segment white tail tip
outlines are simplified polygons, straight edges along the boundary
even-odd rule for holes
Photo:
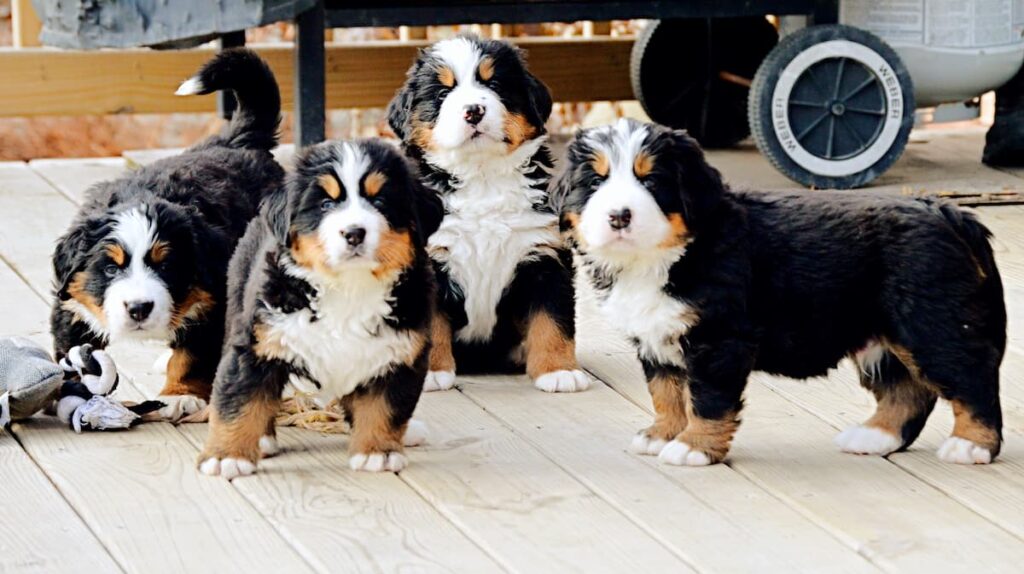
[[[192,77],[182,83],[176,91],[175,95],[181,96],[194,95],[203,93],[204,89],[203,83],[201,81],[198,77]]]

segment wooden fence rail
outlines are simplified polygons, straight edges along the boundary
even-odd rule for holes
[[[145,49],[131,50],[66,51],[42,48],[0,49],[0,116],[74,115],[135,113],[207,112],[215,109],[214,97],[184,98],[172,95],[177,86],[214,53],[212,49],[162,51]],[[556,101],[582,101],[632,99],[628,73],[631,38],[594,37],[590,38],[529,38],[515,41],[527,52],[531,70],[549,86]],[[388,41],[359,43],[330,43],[327,47],[326,77],[327,107],[334,108],[384,107],[399,86],[418,49],[428,44],[424,41]],[[292,107],[294,67],[292,45],[286,44],[252,46],[270,63],[280,83],[284,106]]]

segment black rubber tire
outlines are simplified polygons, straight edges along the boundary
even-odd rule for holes
[[[912,80],[905,66],[895,51],[875,35],[863,30],[843,25],[824,25],[805,28],[784,38],[762,62],[750,90],[748,112],[751,133],[758,148],[782,174],[803,185],[814,188],[849,189],[865,185],[886,171],[902,154],[913,126],[915,109]],[[844,40],[864,46],[882,58],[889,69],[883,72],[873,70],[852,57],[823,57],[803,71],[792,83],[792,90],[786,102],[787,117],[773,118],[773,99],[783,71],[798,55],[832,40]],[[829,69],[837,75],[832,79],[835,89],[831,96],[815,89],[821,96],[822,109],[804,112],[810,105],[805,98],[796,99],[801,82],[819,89],[821,85],[814,74],[827,74]],[[902,91],[902,99],[888,94],[879,73],[893,73]],[[844,84],[844,71],[863,74],[865,88],[857,93]],[[838,166],[838,161],[855,160],[860,155],[863,161],[851,161],[845,171],[857,167],[852,173],[823,173],[822,163]],[[876,98],[881,108],[859,109],[848,105],[854,98]],[[808,121],[797,130],[796,124],[803,113],[818,113],[818,128],[815,121]],[[806,149],[801,140],[813,134],[818,153],[810,143]],[[781,142],[775,119],[782,134],[794,138],[785,147]],[[833,148],[848,151],[844,156],[831,156]],[[820,151],[821,141],[827,142],[827,151],[823,156]],[[813,131],[824,129],[829,124],[827,135]],[[889,144],[884,143],[894,132],[896,137]],[[871,121],[865,114],[870,114],[877,119]],[[845,99],[841,91],[852,95]],[[872,133],[873,122],[879,122]],[[876,161],[866,163],[879,154]],[[875,84],[868,82],[872,76]]]
[[[630,65],[630,78],[634,94],[653,121],[675,128],[685,129],[705,147],[729,147],[750,134],[746,114],[748,87],[720,78],[719,73],[724,71],[741,78],[752,79],[762,60],[777,43],[778,35],[774,27],[763,17],[712,19],[680,19],[652,21],[639,33],[632,50]]]

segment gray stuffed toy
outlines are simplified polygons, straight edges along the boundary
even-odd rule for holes
[[[5,428],[13,421],[27,418],[55,403],[57,416],[77,432],[90,429],[101,430],[126,428],[141,421],[143,416],[162,407],[160,401],[149,401],[136,405],[126,405],[111,399],[107,396],[117,388],[118,376],[114,362],[106,352],[87,345],[72,348],[60,364],[54,362],[45,349],[28,339],[18,337],[0,338],[0,428]]]

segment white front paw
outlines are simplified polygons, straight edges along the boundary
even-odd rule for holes
[[[244,459],[227,457],[222,459],[214,457],[209,457],[200,464],[199,469],[202,474],[209,476],[220,476],[225,479],[230,480],[240,476],[245,476],[252,475],[256,470],[256,464],[248,460]]]
[[[535,387],[546,392],[576,392],[583,391],[589,388],[591,383],[587,374],[579,370],[560,370],[540,375],[535,382]]]
[[[992,459],[991,452],[987,449],[967,439],[956,437],[948,437],[937,451],[938,458],[944,462],[969,465],[976,464],[989,464]]]
[[[278,454],[280,450],[276,436],[264,435],[259,440],[259,446],[261,454],[264,458],[268,458]]]
[[[423,392],[429,392],[438,391],[451,389],[455,383],[455,371],[428,371],[424,383]]]
[[[673,440],[666,445],[661,451],[658,456],[659,461],[667,464],[691,466],[705,466],[710,465],[712,461],[706,453],[692,449],[687,443],[677,440]]]
[[[655,456],[659,454],[669,441],[649,436],[646,431],[642,431],[634,436],[629,448],[630,453]]]
[[[415,419],[410,419],[407,426],[403,439],[403,445],[408,447],[419,446],[426,443],[429,432],[427,425],[422,421]]]
[[[169,421],[175,422],[189,415],[195,414],[203,409],[207,406],[207,401],[193,395],[161,395],[155,399],[166,404],[158,411],[160,416]]]
[[[357,454],[350,457],[349,461],[349,465],[352,470],[360,471],[377,472],[387,471],[390,472],[399,472],[407,466],[407,459],[403,454],[396,452],[390,452],[384,453]]]
[[[899,449],[902,445],[901,439],[879,428],[857,425],[843,431],[835,437],[834,442],[843,452],[870,455],[887,455]]]

